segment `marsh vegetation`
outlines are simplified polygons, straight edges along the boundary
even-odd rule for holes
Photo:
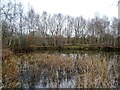
[[[14,55],[9,56],[9,58],[4,58],[2,65],[3,65],[3,87],[7,87],[13,88],[11,87],[16,87],[29,88],[27,87],[36,88],[71,88],[114,88],[118,87],[119,63],[118,58],[119,57],[117,53],[111,53],[99,52],[96,54],[95,52],[91,52],[79,51],[75,53],[66,52],[68,53],[60,52],[34,52],[26,54],[22,54]]]

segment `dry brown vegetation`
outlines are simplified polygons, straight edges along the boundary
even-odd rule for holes
[[[108,66],[108,62],[104,59],[102,61],[98,60],[98,58],[89,57],[88,59],[88,57],[83,61],[79,60],[77,63],[78,67],[80,68],[83,73],[84,74],[78,74],[76,85],[78,85],[75,87],[79,87],[92,88],[90,87],[94,88],[98,88],[100,87],[104,88],[108,88],[112,87],[110,85],[109,70]]]
[[[106,58],[101,59],[93,56],[89,57],[87,57],[83,60],[80,59],[76,60],[74,67],[72,67],[73,65],[73,59],[72,61],[71,57],[67,57],[67,58],[65,57],[53,55],[43,54],[40,56],[36,54],[32,56],[35,56],[31,58],[38,58],[36,59],[31,59],[32,61],[29,62],[33,62],[33,60],[35,60],[36,63],[37,61],[37,64],[41,66],[43,65],[42,69],[43,68],[47,68],[47,69],[52,67],[52,69],[56,69],[54,70],[61,68],[67,70],[73,70],[74,68],[76,69],[78,74],[77,73],[76,83],[76,87],[94,88],[96,87],[109,88],[111,87],[110,83],[109,72],[108,64],[110,64],[104,59]]]
[[[2,52],[2,60],[10,59],[8,58],[10,57],[14,54],[13,53],[10,49],[3,49]]]
[[[13,88],[18,87],[19,83],[18,77],[19,75],[19,68],[17,66],[17,60],[16,56],[12,55],[14,56],[10,56],[8,59],[8,57],[3,60],[2,63],[2,77],[3,87],[8,88]]]
[[[18,62],[22,62],[27,61],[30,68],[34,70],[35,77],[36,79],[43,70],[48,74],[49,78],[50,78],[54,79],[51,81],[54,81],[58,83],[57,86],[55,87],[59,87],[58,84],[60,84],[61,83],[57,81],[59,81],[58,78],[59,75],[57,76],[56,72],[61,70],[62,73],[66,72],[67,73],[63,75],[70,74],[66,77],[69,77],[73,75],[75,76],[75,87],[80,88],[82,87],[87,88],[109,88],[113,87],[111,83],[112,83],[111,81],[110,74],[109,63],[104,57],[102,58],[96,56],[96,57],[92,55],[91,56],[87,56],[83,59],[78,58],[77,60],[71,57],[65,57],[57,54],[39,53],[31,53],[25,55],[25,54],[21,56],[16,56],[14,55],[6,59],[3,63],[3,75],[4,87],[18,87],[20,82],[19,81],[18,79],[20,72],[18,71],[22,70],[22,66],[21,64],[19,68],[18,66]]]

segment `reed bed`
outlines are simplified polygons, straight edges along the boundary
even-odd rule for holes
[[[75,83],[72,87],[77,88],[111,88],[115,87],[111,84],[113,80],[111,80],[110,74],[110,70],[109,63],[104,56],[102,59],[101,57],[92,55],[90,56],[85,56],[84,59],[79,58],[77,59],[70,57],[63,56],[58,54],[39,53],[29,53],[31,54],[26,54],[19,56],[13,56],[3,62],[3,75],[4,87],[18,87],[20,83],[20,81],[18,78],[23,67],[22,68],[22,63],[23,65],[25,60],[26,61],[28,66],[30,67],[28,68],[34,72],[32,72],[34,75],[34,79],[38,81],[40,81],[36,79],[40,79],[37,77],[43,77],[39,75],[41,75],[44,73],[47,77],[48,78],[47,81],[49,84],[49,88],[50,86],[51,81],[55,86],[54,87],[58,87],[59,88],[62,81],[62,79],[69,81],[68,77],[74,79]]]
[[[19,82],[20,84],[19,80],[18,76],[19,78],[19,68],[17,66],[17,62],[18,58],[14,55],[12,53],[9,55],[5,55],[2,60],[2,87],[7,88],[15,88],[19,87]]]
[[[77,67],[80,68],[81,73],[77,75],[76,82],[76,87],[93,88],[109,88],[111,87],[110,82],[109,74],[110,74],[109,72],[108,63],[105,59],[105,58],[101,61],[97,58],[90,56],[92,57],[86,57],[84,60],[80,61],[82,60],[77,61]]]

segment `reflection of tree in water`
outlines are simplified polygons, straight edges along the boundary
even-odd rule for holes
[[[52,83],[54,84],[58,84],[58,86],[64,81],[67,79],[67,81],[72,80],[70,79],[74,76],[73,71],[74,70],[70,70],[62,69],[61,68],[57,70],[55,70],[51,68],[50,70],[44,70],[43,68],[42,74],[41,72],[40,77],[41,83],[43,87],[48,87],[46,86]]]
[[[35,71],[36,67],[33,65],[31,68],[30,65],[26,60],[25,62],[21,62],[22,67],[20,77],[21,83],[21,87],[26,88],[30,87],[28,88],[34,88],[35,86],[39,81],[40,79],[41,81],[41,83],[43,87],[45,87],[49,84],[52,83],[56,83],[60,84],[62,82],[66,79],[69,81],[73,76],[72,71],[74,70],[69,71],[71,70],[67,70],[59,68],[58,70],[55,70],[52,68],[48,70],[46,69],[42,69],[42,72],[38,74],[40,75],[34,75],[36,74]]]
[[[23,62],[22,60],[21,65],[20,75],[21,87],[25,88],[29,88],[27,87],[31,88],[35,88],[34,87],[38,81],[39,79],[38,73],[40,72],[36,72],[36,68],[38,68],[34,65],[36,64],[31,65],[26,61]]]

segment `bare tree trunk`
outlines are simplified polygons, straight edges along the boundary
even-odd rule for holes
[[[117,41],[118,43],[118,47],[120,47],[120,19],[118,22],[118,37]]]
[[[54,35],[54,46],[56,46],[56,39]]]

